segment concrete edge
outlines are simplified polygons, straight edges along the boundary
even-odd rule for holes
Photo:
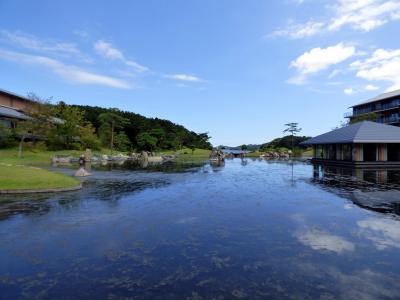
[[[26,194],[30,193],[34,194],[39,193],[44,193],[63,192],[74,191],[79,190],[82,188],[82,184],[79,184],[78,186],[63,188],[59,188],[39,189],[26,189],[6,190],[0,190],[0,195],[3,194]]]

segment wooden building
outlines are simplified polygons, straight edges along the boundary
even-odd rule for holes
[[[34,103],[33,101],[25,97],[0,89],[0,125],[11,128],[16,126],[17,121],[27,119],[27,116],[23,114],[23,110],[30,105]]]

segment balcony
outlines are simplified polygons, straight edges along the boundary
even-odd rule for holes
[[[353,113],[354,112],[347,112],[344,114],[344,118],[350,118],[354,116]]]

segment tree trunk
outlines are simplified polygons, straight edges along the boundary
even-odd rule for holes
[[[114,121],[112,121],[111,132],[111,139],[110,148],[111,154],[113,154],[113,150],[114,138]]]
[[[18,153],[18,157],[21,158],[22,156],[22,152],[23,144],[25,137],[26,136],[22,135],[19,145]]]

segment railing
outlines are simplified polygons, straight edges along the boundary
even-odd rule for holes
[[[353,112],[347,112],[344,114],[344,118],[349,118],[353,117]]]

